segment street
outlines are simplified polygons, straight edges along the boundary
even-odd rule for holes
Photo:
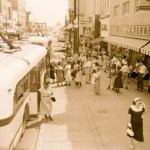
[[[132,80],[129,84],[129,89],[120,89],[121,93],[117,93],[112,90],[107,90],[108,83],[109,79],[108,77],[108,73],[104,73],[102,69],[101,78],[101,84],[100,95],[95,95],[94,90],[94,86],[91,84],[85,84],[83,75],[83,82],[82,87],[77,87],[73,84],[70,86],[57,87],[55,83],[51,85],[55,96],[57,101],[53,105],[53,115],[54,121],[51,121],[43,119],[42,121],[39,119],[30,121],[26,129],[25,134],[23,138],[18,144],[15,150],[130,150],[130,141],[126,134],[127,120],[127,114],[129,106],[132,105],[132,100],[136,97],[140,97],[145,104],[147,108],[147,112],[143,115],[144,125],[144,136],[145,140],[142,146],[143,150],[149,150],[150,144],[150,123],[149,119],[150,111],[149,113],[150,106],[149,95],[146,91],[142,92],[135,91],[136,85]]]

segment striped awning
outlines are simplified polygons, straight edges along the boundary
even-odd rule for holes
[[[121,47],[122,47],[134,50],[134,51],[139,52],[139,49],[147,43],[150,41],[146,40],[131,38],[123,37],[115,36],[109,36],[105,38],[104,37],[104,41],[112,44],[117,45]]]
[[[141,48],[141,53],[146,54],[144,55],[149,55],[150,57],[150,43],[148,43],[148,44]]]

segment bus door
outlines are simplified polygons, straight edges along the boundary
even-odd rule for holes
[[[38,112],[39,112],[39,108],[38,95],[38,91],[40,84],[40,83],[38,75],[39,77],[39,71],[38,67],[35,67],[35,69],[34,67],[32,71],[31,69],[30,76],[30,115],[33,116],[37,116]]]

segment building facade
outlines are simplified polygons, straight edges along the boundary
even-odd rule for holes
[[[17,30],[24,31],[26,28],[26,0],[0,0],[0,30],[4,30],[9,32],[10,31],[19,31]]]
[[[12,6],[12,10],[17,12],[17,21],[16,25],[19,31],[20,30],[25,30],[26,28],[26,0],[8,0],[10,1]]]
[[[0,0],[0,30],[3,30],[7,32],[8,29],[11,28],[12,24],[12,12],[11,14],[12,9],[11,2],[10,4],[9,0]]]
[[[129,58],[130,56],[130,63],[134,65],[137,58],[138,59],[142,59],[147,65],[150,64],[150,48],[149,44],[150,40],[150,1],[146,0],[110,0],[110,15],[109,20],[110,18],[109,25],[109,31],[110,29],[109,35],[104,40],[110,45],[109,49],[111,53],[114,49],[121,52],[124,55],[128,55]]]

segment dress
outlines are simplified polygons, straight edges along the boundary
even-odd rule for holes
[[[63,68],[60,66],[58,66],[56,70],[57,82],[62,82],[64,80],[63,75]]]
[[[144,142],[143,129],[143,121],[142,117],[141,117],[143,113],[145,110],[145,109],[143,106],[140,110],[136,110],[134,105],[133,105],[129,108],[128,113],[129,114],[131,115],[131,121],[132,129],[134,133],[134,134],[133,138],[137,140],[137,141]]]
[[[95,94],[98,95],[100,94],[100,71],[99,71],[95,73]]]
[[[116,76],[114,82],[114,88],[123,88],[123,85],[121,75],[122,77],[122,72],[120,71],[116,71]]]
[[[51,63],[50,68],[50,78],[54,80],[55,78],[55,70],[53,65]]]
[[[46,89],[43,87],[39,89],[39,90],[41,94],[40,108],[40,112],[43,116],[44,115],[46,114],[51,115],[52,107],[52,103],[51,96],[53,92],[52,91],[50,87]]]
[[[77,83],[81,83],[82,79],[82,73],[81,66],[80,65],[76,66],[79,68],[76,70],[76,74],[75,81]]]
[[[65,68],[65,81],[67,82],[71,82],[72,78],[71,73],[71,65],[66,65]]]
[[[110,78],[109,85],[112,86],[114,85],[115,78],[116,76],[115,77],[116,73],[116,70],[112,68],[111,67],[110,74]]]

